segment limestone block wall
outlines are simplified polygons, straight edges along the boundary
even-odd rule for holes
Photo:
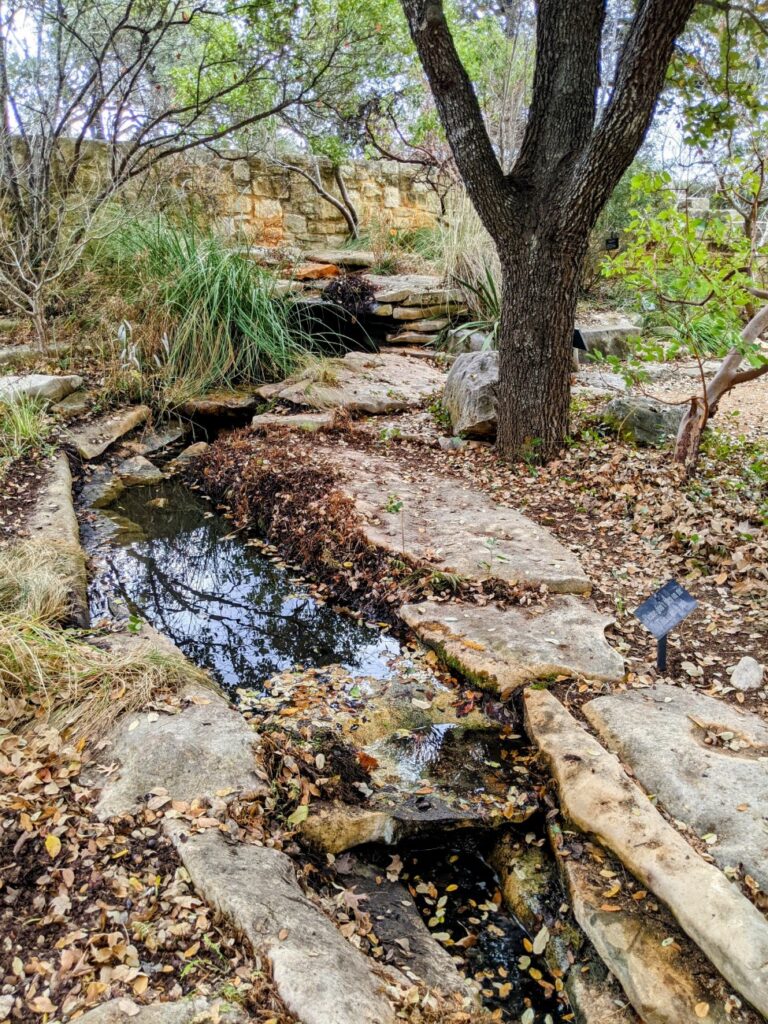
[[[220,192],[218,198],[219,216],[234,232],[241,233],[252,243],[272,246],[287,243],[318,247],[340,245],[349,235],[344,217],[329,203],[321,197],[309,181],[297,173],[259,158],[231,161],[217,173]],[[358,212],[362,229],[373,228],[379,231],[409,229],[435,225],[440,208],[439,201],[431,187],[418,179],[416,170],[393,161],[362,161],[343,166],[343,174],[348,193]],[[330,164],[326,161],[321,167],[323,183],[329,192],[339,195]]]

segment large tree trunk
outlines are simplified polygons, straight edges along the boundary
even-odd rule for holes
[[[500,379],[498,401],[498,449],[502,455],[522,454],[542,462],[552,457],[562,446],[568,434],[573,328],[583,254],[570,249],[552,232],[548,232],[550,240],[545,242],[540,236],[521,236],[502,256],[502,311],[499,338]]]

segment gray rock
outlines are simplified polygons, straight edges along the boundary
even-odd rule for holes
[[[125,483],[107,467],[99,467],[87,481],[82,489],[80,497],[82,501],[91,508],[106,508],[117,500],[125,490]]]
[[[478,352],[493,349],[491,336],[479,330],[471,330],[460,326],[447,331],[444,351],[450,355],[457,355],[469,352]]]
[[[443,395],[443,405],[450,416],[454,434],[475,437],[487,437],[495,435],[497,427],[497,400],[499,375],[498,354],[495,350],[462,354],[457,357],[448,374]]]
[[[758,689],[763,685],[764,673],[763,667],[757,660],[750,656],[746,656],[741,658],[734,668],[729,680],[733,686],[743,691]]]
[[[476,683],[507,696],[527,682],[563,675],[615,682],[621,681],[624,675],[623,659],[605,640],[604,631],[611,618],[600,614],[588,603],[568,595],[553,597],[545,606],[531,608],[482,606],[460,603],[428,601],[401,607],[399,615],[424,642],[438,650],[449,665],[456,667]]]
[[[273,413],[264,413],[254,416],[251,422],[251,426],[255,430],[267,433],[271,428],[284,428],[314,432],[332,424],[333,416],[332,412],[319,413],[302,413],[291,415],[281,415]]]
[[[164,475],[162,471],[142,455],[136,455],[122,462],[116,469],[116,473],[125,487],[150,485],[158,483],[164,479]]]
[[[131,998],[113,999],[94,1007],[78,1019],[85,1024],[220,1024],[242,1024],[249,1019],[242,1009],[227,1003],[221,999],[197,997],[170,1002],[155,1003],[148,1005],[138,1005]]]
[[[640,445],[653,446],[662,445],[675,439],[685,410],[685,406],[673,406],[650,398],[639,396],[629,396],[612,399],[603,411],[604,420],[615,429],[619,435]]]
[[[582,394],[592,397],[608,397],[619,396],[627,392],[627,384],[623,376],[602,367],[583,367],[579,371],[572,389],[574,395]]]
[[[191,464],[198,458],[207,451],[210,446],[206,441],[201,441],[193,444],[182,450],[177,457],[166,466],[167,472],[174,473],[183,470]]]
[[[118,440],[146,421],[150,415],[150,409],[146,406],[127,407],[93,420],[72,432],[70,438],[82,459],[88,461],[96,459]]]
[[[189,429],[188,424],[180,420],[171,420],[153,429],[144,432],[140,438],[127,442],[126,447],[139,455],[148,456],[155,453],[164,453],[166,449],[174,445],[185,437]]]
[[[178,821],[165,823],[196,889],[212,906],[232,922],[258,952],[268,957],[279,996],[302,1024],[394,1024],[395,1011],[383,992],[384,982],[378,979],[363,954],[346,941],[332,923],[301,891],[290,859],[279,850],[247,844],[230,844],[219,831],[209,830],[191,834]]]
[[[82,416],[89,412],[95,401],[96,397],[93,392],[80,390],[72,393],[54,405],[51,411],[58,417],[65,420],[71,420]]]
[[[119,762],[120,770],[105,780],[96,809],[97,815],[103,819],[135,811],[154,788],[163,787],[172,799],[190,801],[196,797],[211,799],[226,792],[259,790],[263,785],[254,770],[256,736],[242,716],[235,711],[215,692],[198,686],[187,692],[190,702],[180,713],[155,715],[145,713],[126,716],[117,723],[100,755],[106,763]],[[157,650],[158,636],[150,632],[145,642]],[[92,784],[102,785],[95,773]],[[139,642],[141,638],[130,637],[131,642]],[[169,650],[169,643],[165,640],[164,649]]]
[[[628,322],[604,325],[582,326],[577,323],[576,327],[580,331],[585,344],[587,353],[597,352],[607,356],[615,356],[622,359],[627,355],[629,348],[629,339],[638,336],[641,332],[637,325]]]
[[[768,726],[759,717],[704,694],[662,684],[651,689],[634,690],[612,696],[598,698],[584,705],[584,714],[607,745],[631,766],[639,782],[654,795],[669,814],[689,825],[699,836],[716,835],[708,850],[722,868],[740,864],[768,891],[768,835],[763,824],[768,802],[768,771],[759,757],[768,755]],[[726,736],[716,744],[705,744],[708,733]]]
[[[0,401],[8,402],[18,398],[37,399],[47,404],[56,403],[81,387],[84,379],[77,375],[67,375],[57,376],[41,374],[27,374],[25,375],[9,375],[0,379]]]
[[[224,419],[247,414],[255,410],[258,404],[258,398],[253,393],[220,392],[222,393],[211,393],[184,402],[181,408],[182,412],[188,417],[220,418]]]

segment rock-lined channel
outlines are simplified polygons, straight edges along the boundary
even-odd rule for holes
[[[533,937],[502,904],[502,885],[484,857],[505,821],[520,821],[519,835],[532,841],[542,828],[527,801],[520,774],[527,755],[511,729],[474,713],[458,721],[445,693],[442,698],[426,664],[382,630],[323,604],[308,592],[307,582],[213,511],[205,501],[178,482],[166,482],[157,486],[129,488],[110,509],[89,512],[84,535],[93,562],[90,595],[92,621],[133,616],[144,618],[173,641],[190,659],[211,672],[254,725],[264,723],[284,699],[296,699],[296,685],[317,694],[314,712],[343,723],[344,714],[362,715],[379,765],[371,778],[382,778],[375,814],[395,822],[384,844],[366,843],[367,834],[338,848],[359,847],[343,861],[366,866],[355,874],[355,890],[366,892],[365,872],[374,879],[369,909],[390,961],[401,970],[419,975],[418,932],[385,935],[391,912],[379,902],[377,890],[387,887],[387,864],[400,863],[397,889],[388,898],[390,907],[404,906],[410,893],[422,919],[462,973],[472,979],[485,1005],[513,1021],[529,1008],[537,1021],[555,1021],[570,1011],[548,966],[530,951]],[[366,718],[367,702],[386,701],[387,686],[406,704],[404,720],[391,736],[378,733],[376,717]],[[441,969],[446,986],[450,983],[450,960]],[[334,699],[330,714],[322,702],[330,691]]]

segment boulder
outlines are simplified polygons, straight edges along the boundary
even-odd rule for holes
[[[750,656],[746,656],[741,658],[734,668],[731,674],[730,679],[732,685],[737,688],[744,691],[758,689],[763,685],[764,673],[763,666],[754,658]]]
[[[623,358],[627,355],[629,348],[629,339],[637,336],[641,333],[641,329],[633,323],[627,321],[610,324],[587,326],[576,324],[576,329],[580,332],[585,345],[587,354],[595,352],[608,356]]]
[[[494,436],[497,428],[497,399],[499,372],[497,352],[491,350],[461,354],[455,361],[448,375],[443,396],[443,405],[450,416],[454,434],[476,437]]]
[[[466,327],[457,327],[447,331],[444,351],[451,356],[469,352],[479,352],[493,349],[493,342],[491,336],[479,330],[471,330]]]
[[[117,468],[116,472],[125,487],[152,485],[158,483],[164,479],[164,475],[162,471],[142,455],[136,455],[122,462]]]
[[[685,406],[673,406],[654,399],[641,396],[620,396],[610,401],[603,411],[603,418],[620,436],[639,445],[656,446],[665,444],[675,439],[685,410]]]
[[[77,375],[67,375],[57,376],[42,374],[24,374],[20,375],[9,375],[0,379],[0,401],[8,402],[18,398],[36,399],[47,404],[56,403],[81,387],[83,383],[83,378]]]

